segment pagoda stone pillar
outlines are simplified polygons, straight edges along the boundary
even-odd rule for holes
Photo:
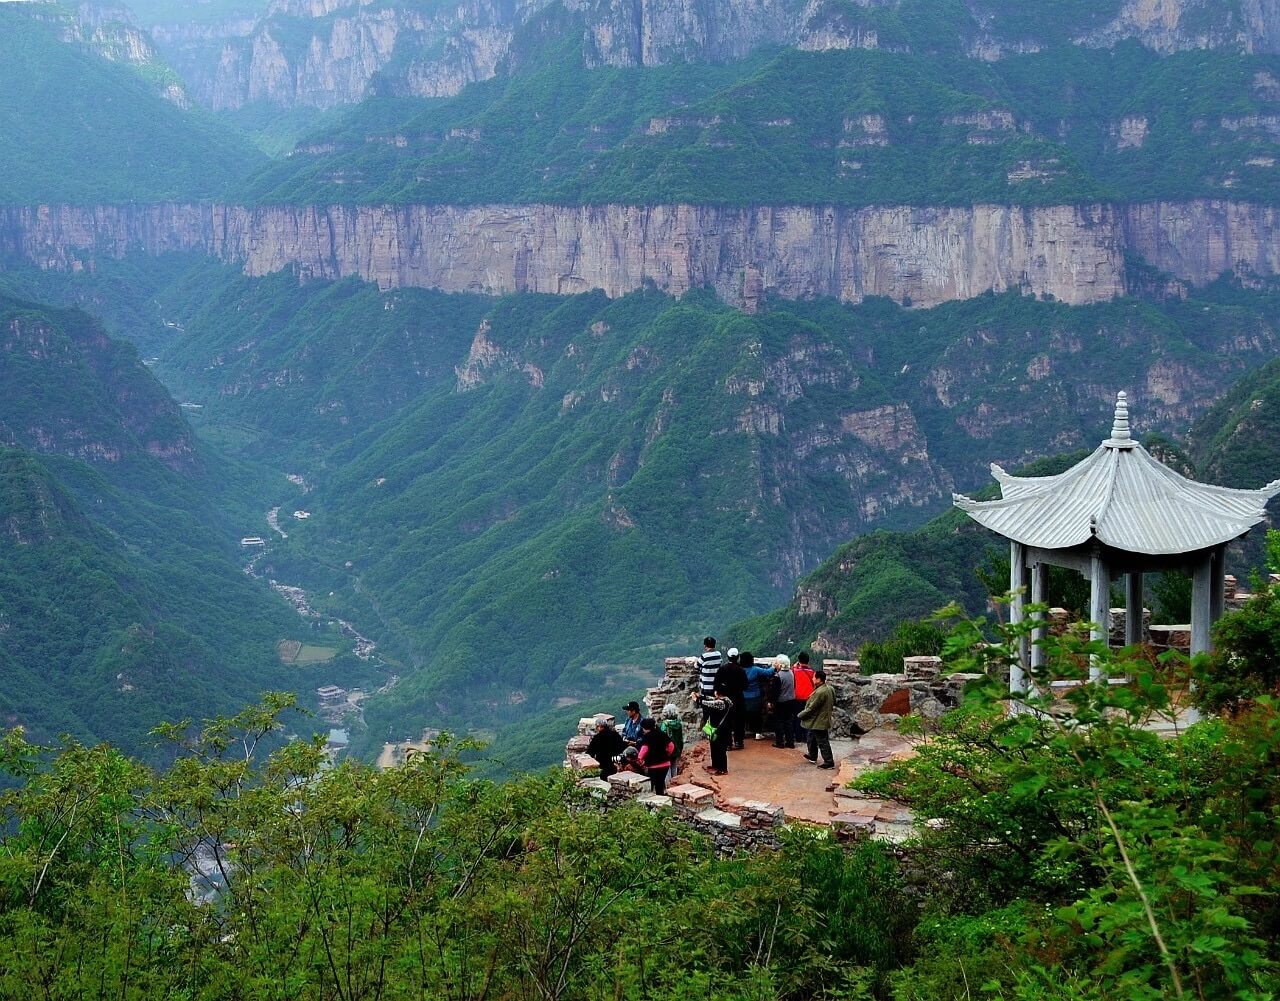
[[[1213,553],[1206,553],[1196,565],[1192,577],[1191,626],[1191,655],[1209,652],[1213,609],[1212,587],[1213,575]]]
[[[1036,625],[1032,635],[1031,658],[1032,675],[1037,678],[1042,676],[1047,658],[1043,644],[1047,636],[1046,616],[1044,611],[1038,611],[1036,615]],[[1042,562],[1037,562],[1031,568],[1031,602],[1036,605],[1044,605],[1047,599],[1048,565]]]
[[[1091,640],[1107,643],[1109,636],[1108,622],[1110,605],[1110,579],[1107,566],[1100,552],[1095,550],[1090,559],[1090,606]],[[1096,682],[1102,679],[1102,668],[1099,658],[1095,655],[1090,657],[1089,682]]]
[[[1211,561],[1210,599],[1211,605],[1211,626],[1221,618],[1225,610],[1225,545],[1221,545],[1213,549]]]
[[[1125,642],[1126,646],[1134,646],[1143,642],[1144,605],[1143,600],[1143,574],[1139,572],[1130,572],[1126,578],[1126,603]]]
[[[1025,546],[1013,540],[1010,545],[1010,589],[1012,596],[1010,608],[1010,624],[1014,626],[1020,625],[1025,619],[1026,600],[1025,596],[1026,586]],[[1018,642],[1018,650],[1016,662],[1010,665],[1009,690],[1011,694],[1022,694],[1026,692],[1027,642],[1026,638],[1020,638]]]

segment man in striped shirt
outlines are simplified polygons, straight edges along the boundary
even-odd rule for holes
[[[700,690],[704,699],[713,699],[715,694],[715,682],[717,673],[725,662],[723,656],[716,646],[716,641],[714,637],[709,636],[704,639],[704,649],[702,654],[698,659],[698,682]]]

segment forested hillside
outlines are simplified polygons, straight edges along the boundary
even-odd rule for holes
[[[328,202],[648,204],[682,202],[728,205],[964,205],[989,202],[1039,205],[1225,196],[1273,204],[1280,200],[1276,168],[1280,58],[1205,52],[1160,56],[1132,42],[1113,49],[1058,48],[986,62],[950,55],[861,50],[764,52],[738,63],[587,69],[569,42],[555,36],[518,74],[473,85],[447,102],[369,101],[347,114],[344,122],[304,139],[294,155],[267,168],[244,189],[251,200],[268,203]]]
[[[224,194],[232,182],[243,177],[264,159],[250,144],[199,110],[184,110],[162,96],[158,87],[128,64],[109,61],[98,48],[65,40],[59,9],[46,4],[0,3],[0,165],[0,205],[46,202],[125,203],[141,200],[208,199]]]
[[[273,645],[304,624],[239,568],[241,535],[269,537],[263,569],[307,593],[315,625],[340,615],[376,641],[400,679],[354,717],[359,751],[393,731],[444,724],[485,734],[590,696],[635,690],[663,655],[777,606],[818,566],[827,634],[841,649],[951,596],[979,597],[970,566],[985,550],[952,519],[909,534],[997,461],[1014,466],[1094,443],[1118,389],[1129,391],[1141,431],[1183,435],[1242,374],[1259,372],[1190,434],[1190,455],[1211,476],[1243,481],[1269,462],[1268,364],[1276,355],[1280,21],[1271,7],[1172,0],[1157,14],[1129,0],[1052,0],[1035,8],[942,0],[832,4],[791,2],[519,4],[195,0],[141,14],[202,107],[162,99],[150,42],[86,27],[127,23],[128,13],[0,5],[0,286],[30,300],[82,305],[105,322],[1,299],[0,440],[37,468],[28,490],[92,531],[75,537],[108,560],[119,546],[166,581],[120,621],[179,628],[233,663],[231,687],[280,676]],[[228,121],[231,114],[281,151],[310,108],[331,111],[290,154],[268,161]],[[762,639],[820,638],[795,608],[743,629]],[[288,676],[297,685],[368,678],[338,643],[332,667]],[[184,410],[105,329],[134,341]],[[185,618],[166,595],[224,593]]]
[[[1268,295],[1223,284],[1197,298],[1150,302],[1133,299],[1080,310],[1010,294],[920,312],[878,301],[857,305],[776,302],[748,317],[706,296],[514,296],[503,299],[297,280],[287,274],[252,280],[216,265],[181,259],[146,276],[132,260],[59,284],[65,297],[112,306],[117,329],[136,331],[161,355],[156,368],[184,399],[203,436],[248,458],[305,478],[309,493],[284,502],[311,515],[274,540],[271,559],[282,579],[308,588],[327,610],[351,618],[407,668],[398,687],[368,709],[369,735],[427,724],[483,727],[519,721],[586,692],[635,690],[666,652],[786,600],[797,580],[843,542],[873,527],[908,527],[946,504],[951,490],[981,485],[989,461],[1018,465],[1043,453],[1093,444],[1118,387],[1130,389],[1142,428],[1181,433],[1211,399],[1276,349]],[[910,542],[865,590],[876,609],[852,614],[851,636],[889,630],[896,610],[923,615],[952,595],[976,594],[975,549],[960,544],[952,560],[914,561],[935,544]],[[13,272],[8,281],[50,290],[48,274]],[[879,545],[877,536],[852,544],[860,551]]]
[[[199,445],[172,399],[139,361],[132,345],[112,340],[86,314],[0,297],[0,577],[0,653],[7,678],[0,695],[5,721],[46,740],[63,731],[88,740],[107,739],[129,748],[147,749],[146,733],[159,717],[197,716],[250,699],[266,688],[305,683],[305,670],[290,677],[276,655],[277,642],[298,635],[304,624],[270,589],[242,572],[238,528],[247,518],[240,500],[253,476]]]
[[[1003,541],[979,527],[962,512],[949,509],[919,528],[908,532],[875,532],[850,541],[798,582],[793,601],[775,611],[739,623],[728,630],[728,640],[746,649],[813,649],[820,655],[848,657],[891,636],[903,623],[926,618],[953,601],[976,615],[1006,586],[1009,558]],[[1273,361],[1239,378],[1179,441],[1157,434],[1137,435],[1159,459],[1184,474],[1207,482],[1251,490],[1280,478],[1280,434],[1277,430],[1279,362]],[[1151,576],[1147,582],[1147,602],[1160,622],[1176,607],[1185,619],[1189,580],[1181,574]],[[1265,529],[1259,528],[1233,543],[1227,554],[1230,568],[1245,582],[1265,569]],[[1085,586],[1075,573],[1054,568],[1049,581],[1050,603],[1072,606],[1076,615],[1084,614]],[[1083,451],[1039,461],[1015,472],[1019,475],[1052,475],[1086,456]],[[999,496],[999,488],[991,482],[975,493],[981,497]]]
[[[415,668],[369,715],[371,733],[451,719],[457,725],[522,720],[564,697],[601,689],[634,690],[665,651],[676,651],[707,630],[784,601],[797,579],[848,538],[876,525],[908,525],[945,504],[952,488],[982,483],[987,462],[1021,463],[1045,450],[1091,444],[1119,386],[1131,387],[1143,425],[1177,432],[1248,366],[1275,349],[1263,298],[1222,289],[1215,297],[1158,304],[1130,300],[1081,311],[1012,294],[920,313],[888,304],[774,303],[760,316],[745,316],[705,296],[513,297],[499,301],[410,290],[380,292],[354,282],[298,284],[286,276],[247,280],[230,270],[196,265],[135,296],[169,319],[159,371],[201,410],[192,411],[203,433],[243,454],[306,475],[310,518],[274,544],[272,559],[287,579],[322,594]],[[976,587],[967,550],[928,569]],[[86,301],[124,281],[106,269],[76,284]],[[931,594],[902,597],[918,615],[938,605]]]

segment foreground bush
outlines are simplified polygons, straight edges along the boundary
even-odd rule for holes
[[[1171,740],[1146,728],[1186,681],[1184,664],[1157,670],[1146,660],[1119,659],[1081,637],[1048,640],[1049,676],[1084,675],[1091,655],[1131,681],[1126,687],[1081,686],[1064,712],[1036,699],[1012,715],[992,669],[1013,657],[1025,626],[998,628],[962,620],[947,638],[945,656],[954,668],[988,672],[934,734],[921,733],[917,756],[861,778],[863,788],[911,805],[921,823],[917,842],[892,852],[877,844],[842,847],[816,831],[792,831],[780,850],[724,860],[678,821],[633,807],[602,811],[559,771],[497,785],[471,778],[448,743],[388,773],[351,761],[330,769],[319,743],[279,740],[293,703],[284,695],[200,729],[165,725],[156,734],[177,747],[174,764],[157,772],[108,746],[32,747],[17,730],[0,740],[0,766],[11,778],[0,807],[0,997],[447,999],[894,999],[1273,999],[1280,993],[1280,904],[1275,893],[1280,825],[1280,707],[1263,690]],[[1226,621],[1254,674],[1275,669],[1251,631]],[[1195,664],[1205,692],[1216,665]]]

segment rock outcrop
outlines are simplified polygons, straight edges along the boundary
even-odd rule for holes
[[[1251,53],[1272,53],[1280,51],[1280,4],[1275,0],[1244,0],[1237,4],[1226,4],[1218,0],[1124,0],[1116,16],[1103,27],[1084,35],[1079,41],[1088,45],[1111,46],[1128,39],[1135,39],[1145,46],[1163,53],[1186,50],[1228,47]]]
[[[824,207],[731,208],[687,205],[267,206],[180,205],[0,208],[0,260],[24,260],[45,268],[92,268],[95,256],[199,251],[242,265],[247,274],[259,276],[294,268],[302,277],[333,278],[355,276],[385,288],[406,286],[496,294],[525,291],[567,295],[597,289],[616,297],[650,284],[677,296],[695,287],[713,287],[728,303],[743,304],[745,291],[795,298],[829,296],[853,303],[874,295],[921,307],[1017,288],[1072,304],[1100,303],[1124,293],[1128,253],[1192,285],[1210,282],[1229,269],[1262,276],[1280,274],[1280,221],[1276,208],[1235,202],[1201,200],[1116,206]]]

